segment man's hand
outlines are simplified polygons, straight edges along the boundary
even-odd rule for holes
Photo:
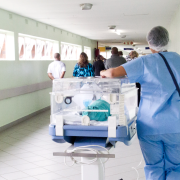
[[[60,77],[60,78],[64,78],[64,76],[66,72],[67,71],[63,71]]]
[[[52,73],[48,73],[48,77],[52,80],[54,80],[54,76],[53,78]]]
[[[111,69],[101,71],[100,74],[102,78],[107,77],[112,78],[119,77],[127,75],[127,74],[123,66],[120,66],[116,68],[109,68]]]
[[[102,70],[101,72],[100,70],[100,76],[103,78],[107,77],[104,75],[104,74],[106,70]]]

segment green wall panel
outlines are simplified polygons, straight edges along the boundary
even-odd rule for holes
[[[50,97],[49,93],[51,90],[51,88],[47,89],[32,93],[15,97],[6,99],[0,101],[0,107],[1,111],[0,116],[0,126],[2,126],[12,122],[27,115],[37,111],[46,107],[50,104]]]
[[[79,45],[91,47],[92,51],[92,60],[94,57],[93,50],[96,46],[97,42],[86,38],[46,24],[15,14],[4,10],[0,9],[0,29],[6,30],[14,32],[15,40],[15,61],[0,61],[0,90],[7,89],[44,82],[49,80],[47,75],[47,71],[48,65],[53,61],[19,61],[18,50],[18,33],[28,34],[29,35],[51,39],[56,40],[60,42],[66,42]],[[33,93],[27,94],[20,96],[7,99],[0,101],[0,127],[32,113],[50,105],[50,99],[49,93],[52,89],[47,89],[39,91]],[[73,68],[77,62],[76,60],[72,61],[63,61],[66,65],[67,71],[65,77],[72,77]],[[10,19],[9,14],[12,14],[12,19]]]

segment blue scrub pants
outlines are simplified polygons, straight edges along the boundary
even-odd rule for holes
[[[146,180],[180,180],[180,133],[176,134],[171,134],[157,135],[145,136],[141,136],[137,137],[139,138],[140,145],[144,158],[146,164],[144,169],[145,171]]]

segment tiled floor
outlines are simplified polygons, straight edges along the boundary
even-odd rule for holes
[[[53,142],[48,134],[48,129],[50,113],[51,112],[47,111],[1,133],[0,134],[0,180],[67,180],[81,180],[80,171],[80,166],[75,165],[71,168],[66,167],[63,162],[63,157],[53,157],[52,153],[65,150],[70,144],[60,144]],[[115,159],[110,159],[106,164],[106,180],[118,180],[122,178],[124,180],[137,180],[137,172],[131,167],[137,167],[142,158],[141,153],[137,138],[131,146],[126,146],[122,143],[118,143],[116,148],[113,152],[115,153],[116,157]],[[145,180],[143,169],[144,162],[138,167],[139,176],[139,180]]]

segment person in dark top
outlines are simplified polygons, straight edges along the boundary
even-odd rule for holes
[[[111,58],[106,60],[105,67],[107,69],[114,68],[120,66],[125,63],[126,63],[126,62],[125,58],[119,56],[118,50],[117,47],[113,47],[111,51],[112,56],[111,57]]]
[[[87,54],[83,52],[80,54],[80,58],[77,64],[75,65],[73,73],[73,77],[94,77],[94,72],[92,64],[89,63]]]
[[[97,62],[96,60],[93,64],[94,73],[95,71],[95,76],[100,76],[100,71],[105,70],[105,67],[103,61],[103,57],[100,55],[97,56]]]
[[[121,51],[118,52],[119,56],[119,57],[123,57],[123,52]]]

